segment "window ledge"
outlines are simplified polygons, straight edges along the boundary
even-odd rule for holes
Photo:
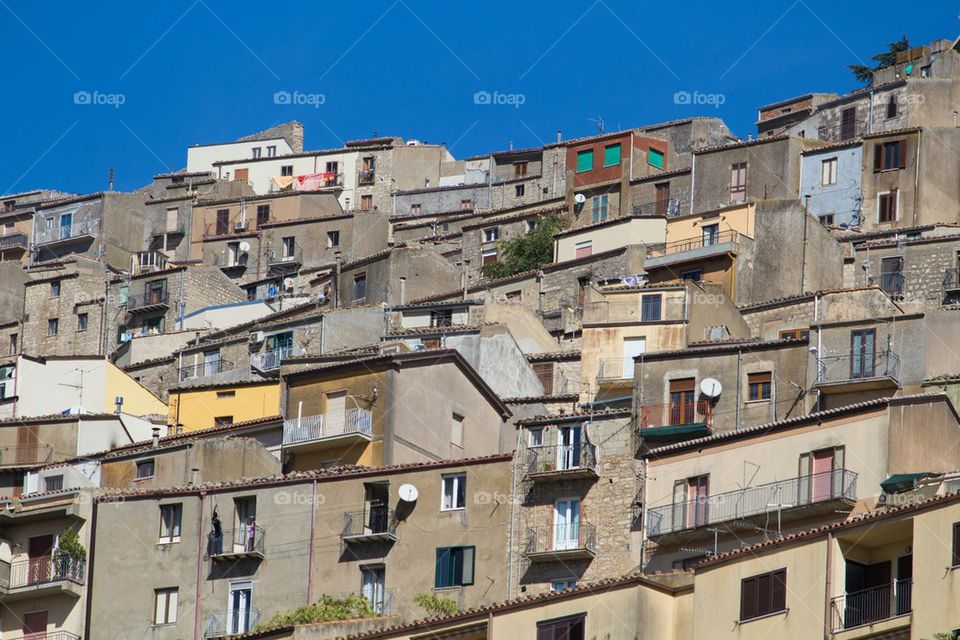
[[[784,615],[788,614],[790,610],[788,607],[784,609],[748,619],[742,619],[737,621],[737,625],[741,625],[747,623],[765,619],[777,616]]]

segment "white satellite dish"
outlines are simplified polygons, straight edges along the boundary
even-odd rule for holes
[[[245,241],[241,241],[239,245],[239,250],[243,252],[248,252],[250,249],[250,244]]]
[[[288,277],[283,280],[283,286],[287,289],[291,289],[295,287],[296,281],[292,278]]]
[[[398,492],[399,498],[404,502],[410,503],[415,502],[418,498],[418,490],[414,485],[407,483],[400,485]]]
[[[574,198],[574,202],[579,205],[585,204],[586,200],[586,196],[581,193],[577,193]]]
[[[719,397],[722,391],[722,385],[716,378],[706,378],[700,382],[700,389],[703,394],[704,395],[710,398],[715,398]]]

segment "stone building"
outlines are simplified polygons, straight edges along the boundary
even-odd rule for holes
[[[432,247],[423,245],[415,246],[396,245],[383,251],[342,264],[337,275],[335,298],[339,307],[385,303],[389,305],[401,305],[416,298],[423,297],[439,290],[448,290],[461,284],[462,276],[460,271]]]
[[[632,205],[630,214],[640,216],[662,216],[669,217],[686,214],[690,209],[692,186],[692,169],[687,166],[658,174],[634,179],[630,182],[631,199]]]
[[[568,219],[568,211],[561,207],[530,208],[514,212],[496,211],[461,226],[462,235],[459,240],[460,252],[453,256],[462,267],[470,282],[483,278],[484,268],[497,262],[501,256],[503,243],[527,234],[535,229],[540,219],[546,216],[555,215]]]
[[[826,226],[843,228],[858,227],[864,222],[864,203],[862,185],[864,173],[863,157],[864,147],[860,140],[834,144],[824,148],[803,151],[801,155],[801,171],[799,196],[808,212]]]
[[[64,199],[73,195],[45,188],[31,191],[7,195],[0,198],[0,262],[13,261],[25,264],[30,261],[30,250],[33,239],[33,223],[37,205],[46,201]]]

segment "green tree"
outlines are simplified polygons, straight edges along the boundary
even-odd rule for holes
[[[343,598],[336,598],[324,594],[317,603],[303,606],[288,612],[275,614],[268,622],[258,625],[258,629],[339,620],[366,618],[373,617],[377,615],[367,599],[354,593]]]
[[[488,278],[501,278],[536,269],[553,261],[554,234],[566,228],[568,222],[558,214],[549,214],[538,219],[535,228],[528,233],[499,243],[499,257],[498,261],[483,268],[483,275]]]
[[[61,534],[59,538],[58,546],[55,552],[55,558],[65,558],[71,560],[85,560],[87,555],[86,549],[81,542],[77,531],[73,529],[68,529]]]
[[[413,602],[423,609],[431,617],[448,615],[456,613],[460,610],[457,603],[454,599],[441,597],[427,593],[421,593],[414,595]]]
[[[910,49],[910,43],[908,38],[904,35],[899,40],[889,43],[886,50],[871,57],[876,64],[872,67],[863,65],[847,65],[857,79],[866,84],[872,83],[874,72],[878,70],[895,64],[897,55],[899,53]]]

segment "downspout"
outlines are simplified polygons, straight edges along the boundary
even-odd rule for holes
[[[517,438],[516,440],[514,462],[512,473],[512,484],[511,507],[510,524],[508,534],[508,600],[513,599],[513,588],[514,584],[513,573],[514,563],[513,559],[514,553],[515,521],[516,516],[517,494],[516,490],[518,471],[520,446],[522,441],[523,427],[517,428]]]
[[[320,354],[323,354],[325,351],[325,336],[326,330],[324,321],[325,317],[325,314],[320,316]]]
[[[692,215],[694,211],[695,182],[696,174],[696,154],[692,154],[691,165],[691,175],[690,198],[690,202],[689,213]]]
[[[203,525],[205,514],[205,502],[206,492],[200,492],[199,496],[200,504],[198,524],[197,565],[197,575],[196,582],[194,636],[194,640],[200,640],[200,627],[202,607],[201,606],[203,555],[203,533],[204,529]]]
[[[805,291],[805,269],[807,242],[807,227],[809,212],[809,202],[810,196],[806,196],[804,205],[803,218],[803,228],[801,250],[801,267],[799,295],[803,295]]]
[[[919,201],[919,193],[920,183],[919,179],[920,171],[920,164],[922,137],[922,132],[917,133],[917,148],[916,155],[915,178],[914,203],[912,221],[913,226],[917,226],[917,216]]]
[[[181,271],[179,276],[177,305],[176,310],[179,330],[182,331],[183,329],[185,311],[184,292],[184,277],[185,271]]]
[[[822,294],[818,291],[815,296],[814,319],[814,323],[817,328],[817,342],[815,360],[816,373],[815,378],[816,383],[820,383],[820,358],[822,354],[822,329],[819,322],[819,307]],[[818,384],[817,391],[816,409],[819,410],[821,403],[821,391]]]
[[[99,501],[94,499],[90,524],[90,534],[89,549],[86,570],[86,577],[87,585],[93,584],[93,578],[95,562],[96,534],[97,520]],[[92,590],[88,586],[86,593],[87,597],[86,600],[84,630],[84,637],[91,638]]]
[[[689,306],[688,295],[689,291],[688,286],[684,286],[684,290],[682,306],[683,321],[681,327],[682,334],[681,336],[682,340],[681,344],[683,348],[687,348],[689,316]]]
[[[307,581],[307,596],[305,604],[309,605],[312,600],[313,582],[313,570],[314,558],[315,536],[316,508],[317,502],[317,481],[315,477],[312,482],[311,516],[310,529],[310,537],[308,561],[307,572],[308,570]]]
[[[741,413],[741,366],[742,348],[738,348],[737,353],[737,365],[736,388],[736,428],[740,429]]]
[[[825,579],[824,610],[824,618],[823,639],[828,640],[832,637],[831,628],[831,612],[832,575],[833,555],[833,535],[831,531],[827,536],[826,566]]]

